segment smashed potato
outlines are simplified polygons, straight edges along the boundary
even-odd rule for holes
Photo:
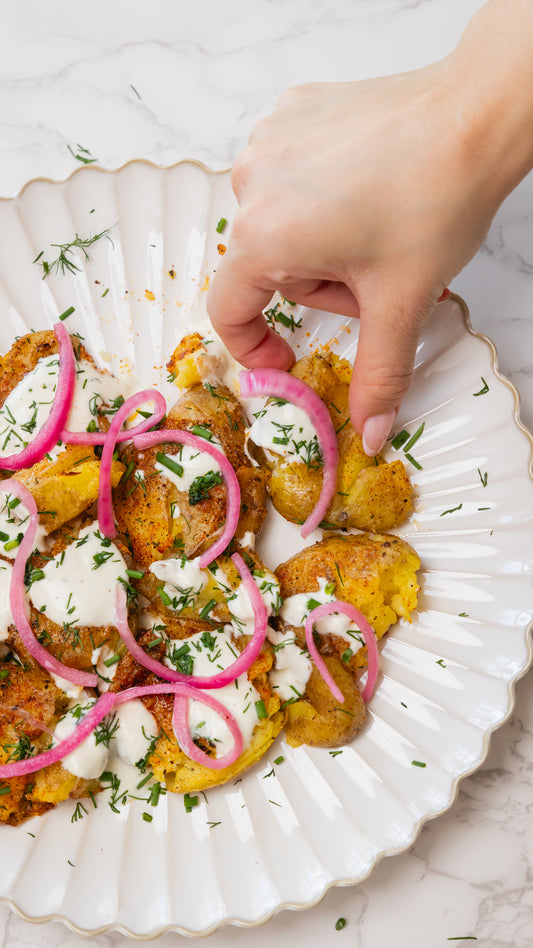
[[[348,399],[349,387],[349,365],[331,354],[324,355],[316,353],[300,359],[291,369],[291,373],[314,389],[328,407],[338,441],[339,457],[336,493],[324,519],[326,527],[330,529],[352,527],[371,532],[381,532],[389,530],[405,521],[413,509],[413,490],[401,459],[388,463],[380,456],[371,459],[364,453],[361,436],[354,430],[350,420]],[[266,464],[271,472],[268,490],[275,508],[288,520],[295,523],[303,523],[316,505],[319,497],[323,478],[321,466],[314,463],[307,464],[298,459],[291,461],[279,456]]]

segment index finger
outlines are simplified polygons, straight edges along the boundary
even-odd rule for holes
[[[266,367],[282,369],[289,369],[294,362],[294,355],[290,345],[268,325],[262,311],[272,298],[273,290],[256,284],[243,273],[243,267],[232,255],[231,246],[219,265],[210,287],[207,300],[208,313],[214,328],[233,357],[247,368]]]

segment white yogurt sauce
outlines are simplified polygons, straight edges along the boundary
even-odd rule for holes
[[[66,428],[71,431],[85,431],[91,420],[95,418],[97,407],[111,407],[117,398],[122,397],[127,398],[124,381],[109,374],[102,374],[88,360],[82,360],[76,364],[77,375],[74,395],[67,421]]]
[[[297,698],[303,694],[313,666],[308,654],[297,645],[292,634],[284,634],[273,629],[269,625],[267,635],[275,649],[275,666],[269,675],[271,685],[282,701],[286,701]]]
[[[13,621],[12,615],[9,603],[9,591],[12,572],[12,568],[11,564],[0,561],[0,642],[6,641],[8,637],[8,630]]]
[[[126,579],[126,565],[120,553],[113,543],[101,535],[95,525],[89,525],[80,532],[78,539],[74,541],[60,554],[45,564],[43,569],[44,579],[34,582],[30,589],[30,598],[36,609],[45,612],[48,618],[59,625],[67,624],[87,626],[115,625],[115,608],[117,583],[120,577]]]
[[[233,626],[226,626],[217,630],[196,633],[184,640],[167,640],[165,664],[169,667],[199,676],[214,676],[235,662],[239,653],[233,642]],[[248,747],[259,719],[256,704],[260,699],[260,695],[244,673],[233,682],[221,688],[209,691],[234,717],[242,734],[244,747]],[[203,737],[216,742],[217,756],[222,756],[231,750],[233,739],[227,726],[217,713],[199,701],[191,700],[189,704],[189,727],[193,737]]]
[[[170,600],[167,607],[179,612],[185,608],[193,606],[196,599],[208,581],[208,575],[198,565],[198,559],[188,560],[184,557],[156,561],[150,565],[150,571],[159,579],[164,581],[163,591]]]
[[[294,595],[285,599],[280,610],[280,617],[287,623],[295,627],[303,627],[310,612],[319,604],[328,603],[336,601],[334,595],[326,590],[329,582],[324,578],[319,578],[319,590]],[[364,643],[360,630],[347,616],[341,613],[334,613],[315,621],[315,630],[322,635],[335,635],[347,641],[354,653],[358,651]]]
[[[156,472],[171,481],[179,491],[188,491],[196,478],[202,477],[211,472],[220,473],[220,467],[215,459],[205,452],[201,452],[186,445],[182,445],[180,453],[173,455],[169,455],[170,460],[176,462],[184,469],[181,475],[171,470],[159,462],[155,463]],[[214,439],[217,449],[222,450],[219,442]]]
[[[85,779],[97,779],[106,767],[108,756],[108,749],[104,742],[97,743],[94,730],[76,749],[62,759],[61,765],[72,774]],[[54,743],[58,743],[70,736],[75,730],[79,722],[90,710],[96,700],[89,698],[72,706],[58,722],[54,730]],[[83,699],[87,698],[87,694],[82,694]]]
[[[119,727],[115,733],[113,741],[113,751],[127,764],[134,766],[144,758],[153,739],[159,735],[159,729],[155,719],[140,699],[134,699],[118,707],[115,712]]]
[[[0,454],[17,454],[33,439],[48,417],[55,394],[59,371],[59,355],[55,353],[45,358],[39,359],[34,369],[26,374],[18,384],[9,394],[0,410]]]
[[[255,413],[257,417],[250,428],[248,435],[252,442],[272,453],[292,461],[310,462],[321,458],[316,431],[308,415],[300,408],[288,402],[281,403],[277,400],[268,404],[261,410]]]

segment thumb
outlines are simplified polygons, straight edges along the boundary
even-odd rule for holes
[[[272,298],[273,289],[261,287],[246,279],[244,267],[236,261],[229,249],[220,264],[210,286],[207,302],[207,309],[214,328],[233,357],[247,368],[266,367],[289,369],[294,361],[294,354],[289,344],[269,327],[262,312]]]
[[[355,428],[362,433],[364,450],[370,456],[375,456],[383,447],[391,431],[400,405],[411,383],[419,335],[431,311],[432,303],[427,297],[421,296],[400,302],[402,298],[395,287],[394,292],[380,291],[379,295],[364,300],[359,293],[360,311],[360,330],[350,389],[350,415]]]

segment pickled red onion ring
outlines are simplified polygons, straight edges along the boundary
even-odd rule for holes
[[[187,683],[199,689],[217,689],[229,684],[242,674],[247,672],[259,654],[266,636],[267,624],[267,608],[249,570],[239,554],[235,553],[231,558],[239,572],[244,587],[249,595],[254,613],[254,630],[251,640],[233,663],[224,670],[212,676],[200,676],[188,675],[170,668],[146,653],[136,640],[130,629],[128,622],[126,590],[122,584],[117,584],[115,618],[117,629],[128,650],[139,663],[160,677],[168,681]]]
[[[233,749],[221,758],[211,758],[196,747],[189,733],[186,718],[186,710],[179,706],[174,715],[177,719],[176,737],[183,751],[194,760],[214,769],[230,766],[242,753],[243,742],[242,735],[235,720],[229,711],[219,702],[195,688],[183,683],[164,683],[144,686],[135,686],[119,693],[106,692],[100,696],[90,710],[77,725],[74,732],[54,747],[26,759],[0,764],[0,779],[7,779],[32,773],[61,760],[77,748],[115,707],[135,699],[156,694],[173,693],[181,698],[186,704],[189,699],[197,700],[211,708],[222,717],[231,732],[234,742]]]
[[[138,428],[152,427],[164,414],[166,410],[166,403],[162,395],[150,389],[141,391],[128,398],[117,411],[103,441],[103,447],[99,472],[98,517],[100,531],[106,538],[114,537],[116,533],[112,502],[111,472],[113,455],[120,430],[127,417],[140,405],[149,400],[156,400],[156,412],[162,410],[158,417],[153,415],[139,424]],[[124,432],[130,441],[133,436],[131,430]]]
[[[24,578],[27,561],[33,550],[38,523],[38,510],[33,496],[23,484],[14,478],[1,481],[0,490],[4,493],[11,493],[20,500],[29,512],[30,521],[16,554],[10,583],[9,600],[14,623],[25,647],[35,660],[51,674],[57,675],[74,684],[86,687],[96,687],[98,680],[97,675],[67,666],[54,657],[36,638],[26,615],[25,592]]]
[[[0,764],[0,779],[7,779],[32,773],[61,760],[77,748],[91,733],[113,708],[116,702],[117,694],[107,692],[100,696],[90,710],[77,725],[74,732],[54,747],[33,756],[20,761],[16,761]]]
[[[57,340],[59,352],[59,368],[56,389],[50,412],[47,418],[32,441],[19,453],[5,457],[0,457],[0,468],[12,471],[30,467],[40,461],[44,456],[59,440],[61,431],[70,411],[75,386],[76,376],[75,359],[69,334],[61,321],[54,325],[53,330]]]
[[[243,750],[243,740],[241,732],[233,716],[222,704],[210,695],[186,683],[165,683],[143,686],[135,686],[115,695],[117,706],[133,699],[156,694],[175,693],[175,700],[173,718],[173,729],[179,744],[184,753],[192,759],[212,769],[220,769],[229,766],[237,760]],[[220,758],[213,758],[201,751],[191,738],[188,726],[187,715],[187,704],[190,699],[196,700],[215,711],[224,721],[231,732],[234,742],[232,750]]]
[[[301,380],[284,371],[272,369],[255,369],[239,373],[240,390],[243,397],[262,395],[281,398],[301,408],[309,417],[316,431],[323,458],[323,478],[320,496],[313,510],[302,526],[300,532],[304,540],[323,521],[336,489],[338,458],[338,444],[334,428],[327,408],[322,400],[313,389]]]
[[[239,757],[242,752],[243,746],[242,735],[234,718],[223,705],[204,692],[199,692],[202,702],[217,712],[227,725],[232,735],[234,743],[232,749],[227,753],[219,758],[214,758],[202,751],[193,740],[190,733],[188,722],[188,698],[176,693],[172,722],[173,729],[181,749],[191,759],[198,763],[211,769],[219,770],[232,765]]]
[[[312,659],[319,672],[337,700],[343,703],[344,697],[338,686],[332,677],[323,659],[317,649],[313,637],[313,626],[316,621],[325,616],[334,613],[341,613],[357,624],[363,636],[368,651],[368,667],[367,680],[361,697],[365,703],[369,702],[373,694],[378,672],[378,655],[377,642],[373,628],[363,614],[351,604],[343,601],[334,601],[320,605],[311,611],[306,619],[305,628],[306,642]]]
[[[226,505],[226,519],[224,528],[218,539],[199,557],[198,561],[200,568],[205,568],[221,554],[234,536],[238,522],[240,510],[240,487],[234,470],[224,454],[208,441],[189,432],[182,430],[163,429],[153,432],[148,432],[134,438],[135,447],[141,450],[152,447],[157,444],[170,443],[177,443],[186,445],[208,454],[216,460],[221,470],[225,483],[227,496]]]
[[[155,402],[155,408],[149,418],[143,418],[141,422],[131,428],[120,431],[115,439],[115,443],[121,443],[129,440],[149,430],[159,423],[166,413],[166,402],[163,395],[154,389],[146,390],[149,395],[145,400]],[[64,443],[91,446],[99,446],[104,444],[110,432],[74,432],[67,430],[61,430],[59,437]]]

